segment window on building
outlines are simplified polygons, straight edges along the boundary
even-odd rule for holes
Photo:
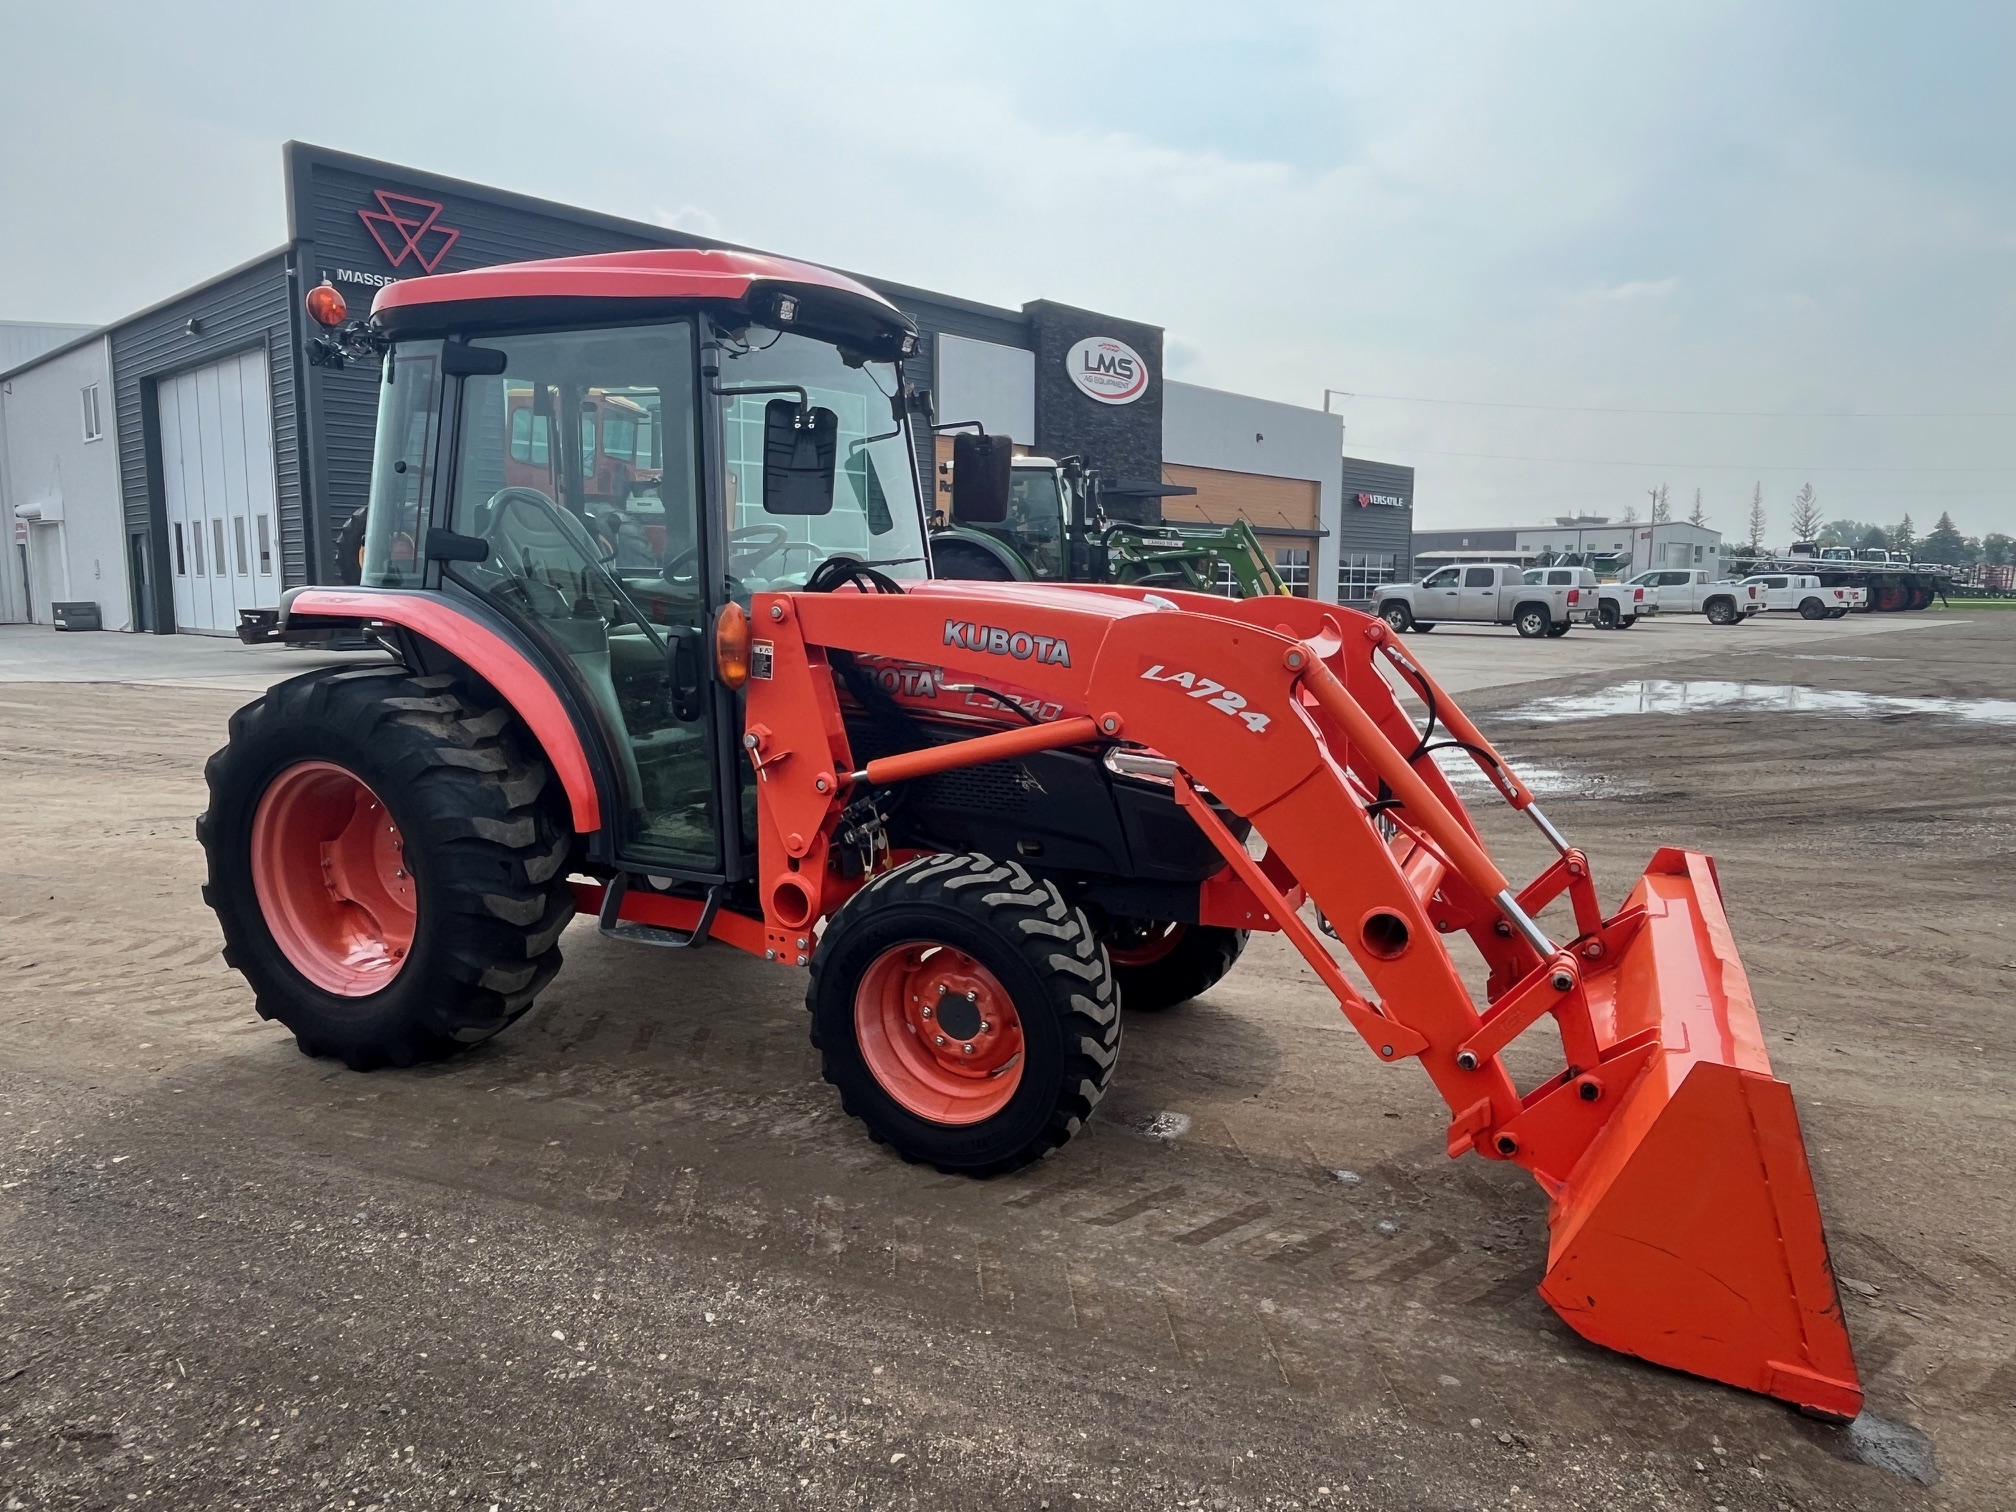
[[[199,521],[191,525],[189,534],[194,575],[199,576],[206,575],[204,534]]]
[[[267,514],[261,514],[256,517],[256,536],[258,552],[259,574],[263,576],[270,576],[272,572],[272,542],[270,518]]]
[[[178,521],[173,527],[175,570],[177,576],[188,576],[188,565],[185,547],[184,526]]]
[[[245,517],[234,515],[232,521],[236,569],[237,574],[243,576],[250,574]]]
[[[226,552],[224,524],[222,518],[218,517],[211,520],[213,552],[212,559],[215,575],[228,575],[229,569]]]
[[[1396,580],[1396,553],[1342,553],[1339,569],[1338,595],[1341,602],[1360,602],[1370,600],[1379,586]]]
[[[1700,563],[1703,559],[1703,546],[1697,543],[1693,549],[1693,559],[1696,564]]]
[[[83,439],[87,442],[101,439],[103,432],[100,404],[100,391],[97,383],[81,388],[82,428]]]
[[[1297,597],[1309,597],[1310,553],[1307,548],[1279,548],[1275,554],[1275,564],[1285,586]]]

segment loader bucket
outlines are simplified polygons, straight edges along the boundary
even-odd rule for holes
[[[1647,1360],[1787,1400],[1821,1416],[1853,1418],[1862,1395],[1823,1234],[1817,1199],[1790,1088],[1771,1071],[1748,982],[1725,915],[1711,861],[1699,854],[1666,848],[1657,853],[1625,905],[1645,909],[1645,922],[1614,962],[1614,1024],[1597,1026],[1609,1045],[1640,1035],[1657,1046],[1552,1198],[1549,1263],[1540,1292],[1566,1322],[1591,1341]]]

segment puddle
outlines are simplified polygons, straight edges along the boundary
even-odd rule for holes
[[[1187,1134],[1194,1124],[1191,1116],[1180,1112],[1165,1110],[1154,1113],[1138,1125],[1139,1131],[1149,1139],[1164,1142],[1171,1142]]]
[[[1938,1478],[1931,1440],[1920,1430],[1882,1418],[1865,1410],[1847,1426],[1847,1437],[1851,1453],[1864,1463],[1921,1486],[1931,1486]]]
[[[1793,653],[1790,659],[1817,661],[1840,662],[1873,662],[1880,659],[1872,656],[1841,654]]]
[[[1918,714],[1978,723],[2016,725],[2016,700],[1904,697],[1786,685],[1753,684],[1722,681],[1653,680],[1628,682],[1591,693],[1536,700],[1508,711],[1499,717],[1520,722],[1549,723],[1631,714],[1680,714],[1712,710],[1751,712],[1801,712],[1889,717]]]
[[[1527,760],[1514,750],[1502,749],[1501,755],[1537,798],[1601,797],[1646,791],[1641,783],[1601,773],[1572,773]],[[1453,748],[1441,748],[1432,755],[1456,792],[1467,802],[1478,795],[1494,794],[1498,791],[1467,753]]]

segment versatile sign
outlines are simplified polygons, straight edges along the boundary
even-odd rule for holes
[[[357,213],[372,237],[393,268],[399,268],[410,255],[423,273],[432,274],[461,235],[459,230],[438,224],[444,207],[439,203],[380,189],[372,191],[379,208],[361,210]]]
[[[1149,374],[1148,365],[1130,346],[1112,337],[1088,337],[1074,344],[1066,354],[1065,363],[1070,381],[1083,393],[1098,402],[1110,405],[1122,405],[1134,402],[1146,391]]]
[[[1403,508],[1407,506],[1407,500],[1400,496],[1366,493],[1355,494],[1355,506],[1362,508],[1377,506]]]

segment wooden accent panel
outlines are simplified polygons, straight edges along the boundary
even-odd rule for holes
[[[1196,495],[1168,497],[1161,500],[1163,516],[1168,521],[1225,524],[1242,517],[1255,527],[1318,532],[1320,488],[1317,482],[1166,463],[1162,471],[1166,483],[1197,488]]]

